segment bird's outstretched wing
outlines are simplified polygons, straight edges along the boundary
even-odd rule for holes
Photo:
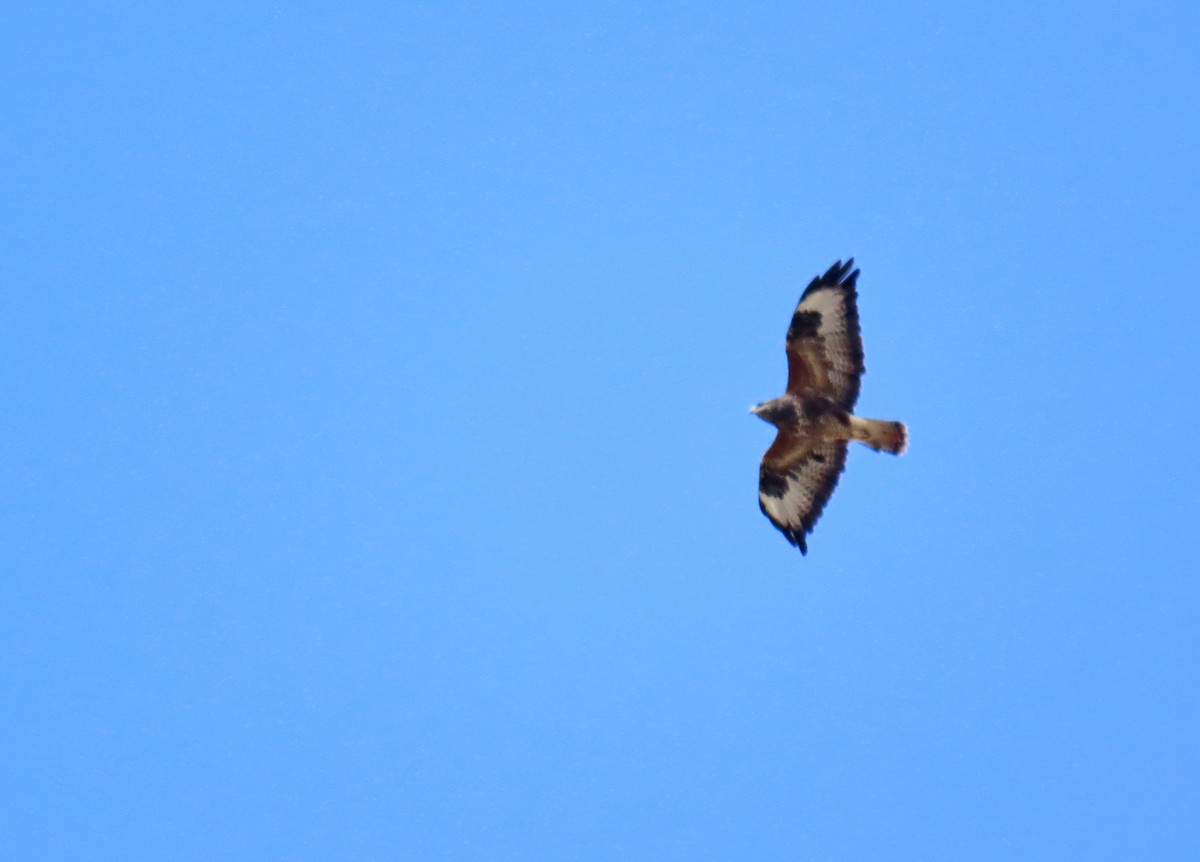
[[[859,271],[853,268],[853,258],[843,263],[839,260],[822,276],[813,279],[804,292],[793,315],[786,338],[788,369],[787,391],[802,396],[824,396],[848,411],[852,409],[858,397],[862,375],[865,370],[857,307],[856,281]]]
[[[843,441],[814,441],[795,434],[780,431],[760,464],[759,497],[761,512],[805,555],[807,551],[806,534],[812,531],[837,483],[846,461],[847,443]]]

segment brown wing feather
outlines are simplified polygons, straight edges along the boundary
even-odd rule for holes
[[[776,469],[785,469],[806,457],[811,448],[809,439],[798,434],[783,431],[779,431],[771,445],[764,454],[762,461]]]
[[[786,391],[797,395],[818,394],[828,393],[831,384],[826,370],[827,366],[823,348],[819,341],[806,339],[787,342],[788,381]]]
[[[812,531],[838,481],[846,461],[847,443],[843,441],[816,441],[794,434],[781,431],[765,454],[760,467],[759,498],[761,512],[803,553],[807,553],[806,534]]]
[[[853,408],[859,393],[861,377],[865,370],[857,306],[856,280],[859,273],[850,258],[844,265],[839,261],[822,276],[813,279],[804,292],[793,315],[786,338],[788,365],[788,392],[802,396],[824,396],[848,410]]]

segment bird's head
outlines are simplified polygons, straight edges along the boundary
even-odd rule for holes
[[[785,398],[779,398],[760,403],[750,408],[750,412],[767,422],[778,427],[793,424],[797,421],[797,412],[795,404]]]

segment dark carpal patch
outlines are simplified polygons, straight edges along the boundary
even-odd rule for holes
[[[759,490],[763,495],[774,498],[782,498],[788,490],[788,483],[786,474],[768,470],[764,465],[760,470],[760,481]]]
[[[818,335],[822,320],[822,315],[818,312],[805,310],[796,312],[792,318],[787,337],[789,341]]]

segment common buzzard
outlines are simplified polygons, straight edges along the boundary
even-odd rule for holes
[[[856,440],[877,451],[901,454],[907,446],[907,429],[901,422],[860,418],[852,414],[865,368],[856,299],[856,282],[859,272],[851,260],[836,262],[824,275],[813,279],[802,294],[786,335],[788,379],[785,395],[754,406],[750,411],[779,429],[774,441],[765,453],[760,466],[759,497],[761,511],[803,555],[807,552],[806,535],[813,529],[844,468],[849,440]]]

